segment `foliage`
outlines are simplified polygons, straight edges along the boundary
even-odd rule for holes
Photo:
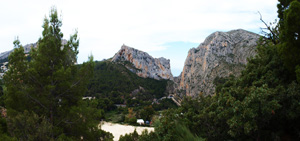
[[[38,49],[32,49],[30,53],[31,58],[29,61],[24,53],[24,48],[20,45],[20,41],[16,40],[14,43],[15,48],[9,57],[10,66],[4,78],[7,93],[6,104],[8,114],[8,118],[7,122],[10,134],[16,137],[20,140],[44,140],[63,139],[78,140],[82,138],[89,140],[94,140],[109,136],[109,134],[102,131],[98,128],[100,117],[103,116],[103,111],[95,109],[98,103],[82,101],[82,98],[86,91],[89,80],[93,74],[93,57],[90,57],[88,62],[83,64],[79,70],[75,65],[77,58],[79,42],[77,32],[69,38],[66,44],[62,44],[63,34],[60,29],[62,23],[58,16],[56,9],[52,7],[49,18],[44,18],[42,37],[38,40]]]
[[[108,61],[104,61],[100,62],[96,61],[95,64],[94,75],[88,86],[88,91],[86,95],[89,96],[94,96],[102,99],[107,98],[115,104],[119,104],[126,103],[128,107],[134,106],[146,103],[143,101],[151,101],[155,98],[159,98],[165,95],[165,91],[167,80],[156,80],[148,78],[143,78],[139,77],[134,73],[130,71],[124,66],[121,64],[115,63]],[[137,100],[131,100],[134,96]],[[133,93],[134,90],[137,90],[137,92]]]
[[[175,131],[178,136],[180,136],[175,140],[184,141],[182,140],[195,141],[204,141],[206,140],[202,138],[197,136],[198,135],[194,135],[186,126],[179,124],[175,126]]]
[[[151,105],[154,99],[158,99],[165,96],[166,87],[168,80],[157,80],[149,78],[142,78],[138,76],[134,73],[127,69],[124,65],[133,65],[128,62],[124,62],[124,64],[111,62],[109,61],[100,61],[102,62],[95,61],[94,75],[90,82],[89,81],[87,96],[97,97],[96,98],[98,102],[97,108],[103,109],[106,113],[106,120],[112,120],[120,122],[126,122],[132,124],[136,124],[136,118],[147,118],[147,120],[152,120],[148,113],[146,113],[144,107]],[[166,100],[162,100],[159,104],[154,104],[153,107],[156,110],[161,110],[166,109],[172,107],[177,107],[174,102],[171,102]],[[114,106],[117,104],[121,104],[126,105],[127,108],[133,108],[136,114],[134,118],[126,118],[127,110],[126,108],[125,112],[122,108]],[[114,118],[117,115],[123,117],[118,119]],[[150,111],[150,116],[154,113]],[[114,112],[116,115],[110,115]],[[80,69],[81,65],[78,66]]]
[[[139,139],[138,138],[139,136],[136,130],[136,128],[133,133],[127,134],[123,135],[125,136],[121,135],[119,141],[138,141]]]
[[[125,115],[125,122],[132,124],[136,124],[137,118],[136,119],[136,114],[133,110],[133,108],[128,108],[128,113],[126,117]]]
[[[299,139],[299,131],[300,127],[298,123],[300,119],[300,114],[298,111],[300,107],[299,101],[300,99],[300,86],[295,80],[291,80],[289,70],[282,66],[283,62],[279,54],[275,45],[271,42],[262,44],[257,48],[258,54],[255,58],[249,60],[245,70],[242,72],[241,76],[236,78],[232,77],[226,78],[226,83],[219,83],[216,95],[211,97],[200,97],[197,99],[185,99],[178,111],[184,114],[177,119],[183,121],[185,124],[193,133],[211,140],[273,140],[282,139],[286,137],[296,140]]]
[[[280,30],[279,38],[280,36],[280,42],[278,46],[279,52],[284,62],[285,67],[291,71],[293,75],[295,72],[296,66],[300,64],[300,54],[299,56],[300,48],[300,15],[299,17],[300,9],[300,2],[296,0],[290,0],[284,1],[280,0],[280,2],[277,7],[279,7],[278,12],[280,19],[279,26],[280,24],[279,32]]]
[[[177,121],[179,114],[174,109],[170,109],[165,111],[162,113],[163,118],[159,119],[154,122],[155,129],[155,133],[157,140],[162,140],[169,141],[178,139],[178,134],[175,129],[176,125],[178,125],[178,119]]]
[[[38,115],[32,112],[29,112],[25,110],[23,113],[19,113],[16,117],[12,118],[9,119],[9,125],[10,132],[12,135],[21,139],[28,140],[50,140],[51,136],[51,129],[53,128],[52,126],[46,118],[42,116],[38,116]]]
[[[151,121],[153,114],[154,116],[155,111],[152,106],[153,105],[148,105],[150,106],[146,106],[141,110],[140,110],[139,114],[139,118],[144,119],[146,121]]]
[[[147,130],[143,131],[141,135],[138,135],[135,130],[134,132],[120,137],[120,140],[127,141],[150,141],[154,140],[161,141],[180,141],[184,140],[195,141],[200,141],[205,140],[193,134],[187,127],[183,125],[177,120],[178,116],[178,115],[173,113],[176,112],[172,109],[166,111],[163,115],[164,117],[155,121],[155,132],[148,132]]]
[[[178,108],[178,107],[174,101],[170,99],[166,98],[161,100],[160,100],[158,104],[154,103],[153,106],[153,107],[155,111],[159,111],[172,108],[174,109]]]
[[[300,74],[300,67],[299,30],[299,19],[300,3],[296,0],[279,0],[278,11],[279,23],[274,28],[268,27],[271,33],[262,38],[258,43],[257,52],[257,56],[249,60],[245,69],[239,77],[216,78],[214,82],[217,86],[215,96],[201,97],[195,99],[187,98],[182,102],[182,106],[175,111],[167,110],[173,114],[166,114],[160,119],[160,123],[155,126],[155,133],[159,140],[174,140],[175,136],[177,135],[172,127],[177,123],[183,123],[192,133],[192,135],[203,137],[209,140],[300,140],[300,102],[300,86],[299,82]]]
[[[125,108],[117,108],[119,109],[108,111],[109,112],[105,112],[105,117],[103,118],[107,121],[109,121],[115,123],[120,123],[125,121],[125,116],[127,112],[126,110],[128,109]]]
[[[7,123],[6,118],[2,117],[2,115],[0,115],[0,140],[1,140],[5,141],[16,140],[16,138],[14,138],[10,136],[9,136],[7,128]]]
[[[138,136],[140,137],[138,137],[140,141],[151,141],[156,140],[156,136],[154,132],[148,132],[148,130],[144,130],[141,135]]]
[[[4,91],[4,86],[2,81],[0,78],[0,106],[4,107],[4,102],[5,98]]]

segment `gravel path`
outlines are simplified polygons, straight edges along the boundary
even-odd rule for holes
[[[147,129],[149,131],[147,132],[154,131],[154,128],[152,127],[143,127],[137,126],[125,125],[113,123],[107,122],[102,122],[101,125],[101,129],[108,132],[112,133],[114,137],[114,141],[118,141],[120,136],[123,135],[134,132],[134,129],[136,129],[137,133],[140,134],[142,133],[142,131]]]

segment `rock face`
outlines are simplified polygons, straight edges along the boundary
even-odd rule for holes
[[[231,75],[231,74],[236,76],[240,74],[241,71],[244,67],[247,62],[247,58],[256,55],[255,50],[258,40],[260,36],[254,33],[253,33],[241,29],[237,30],[233,30],[228,32],[216,32],[207,37],[204,42],[200,44],[197,48],[193,48],[189,50],[188,55],[185,62],[183,70],[176,83],[177,87],[177,91],[181,91],[181,94],[194,97],[199,95],[201,93],[204,95],[212,95],[214,92],[215,86],[213,82],[216,77],[225,77]]]
[[[8,58],[9,54],[13,51],[11,50],[9,51],[7,51],[0,53],[0,60],[2,60]]]
[[[157,80],[166,79],[173,80],[173,77],[170,68],[170,60],[162,57],[160,58],[154,58],[147,53],[145,52],[140,51],[136,49],[123,45],[120,50],[116,53],[112,59],[112,62],[120,62],[124,63],[127,68],[138,75],[139,76],[145,78],[152,78]]]

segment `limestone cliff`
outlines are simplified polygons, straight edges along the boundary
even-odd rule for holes
[[[135,73],[139,76],[145,78],[152,78],[158,80],[164,79],[168,79],[173,80],[173,77],[170,68],[170,60],[162,57],[160,58],[154,58],[147,53],[127,46],[123,45],[120,50],[116,53],[112,59],[112,62],[121,62],[130,70]]]
[[[233,30],[228,32],[216,32],[208,36],[203,43],[200,44],[197,48],[193,48],[189,50],[187,58],[186,58],[183,70],[177,81],[177,91],[179,91],[184,95],[191,96],[195,97],[201,93],[205,95],[210,95],[214,93],[215,86],[213,82],[216,77],[225,77],[231,74],[236,76],[240,74],[241,71],[244,67],[247,62],[247,58],[256,55],[255,50],[258,40],[260,36],[254,33],[253,33],[241,29],[237,30]]]

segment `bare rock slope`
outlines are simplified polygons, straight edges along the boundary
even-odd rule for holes
[[[112,62],[119,62],[124,63],[127,68],[138,75],[139,76],[145,78],[152,78],[157,80],[166,79],[173,80],[173,78],[170,67],[170,60],[162,57],[160,58],[154,58],[147,53],[127,46],[123,45],[120,50],[116,53],[112,59]]]
[[[178,78],[176,86],[177,92],[181,91],[181,94],[194,97],[201,93],[204,95],[210,95],[214,93],[215,87],[213,82],[216,77],[225,77],[231,74],[236,76],[240,74],[241,71],[244,67],[247,62],[247,58],[256,55],[255,50],[258,40],[260,36],[254,33],[253,33],[240,29],[227,32],[216,32],[208,36],[203,43],[200,44],[197,48],[193,48],[189,50],[187,58],[186,58],[183,70],[181,74]]]

